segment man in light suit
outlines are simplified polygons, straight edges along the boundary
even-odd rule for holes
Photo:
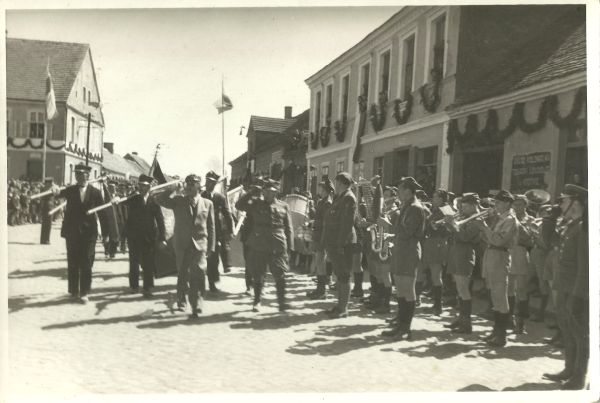
[[[164,192],[156,197],[156,202],[163,207],[173,210],[175,219],[173,242],[178,272],[177,289],[178,309],[185,310],[185,294],[188,290],[188,298],[191,309],[191,318],[198,318],[198,314],[202,312],[202,297],[200,290],[204,290],[205,278],[205,273],[207,269],[207,259],[211,257],[215,250],[215,229],[214,210],[212,201],[200,197],[201,177],[192,174],[185,177],[185,184],[184,195],[173,195],[173,192]]]

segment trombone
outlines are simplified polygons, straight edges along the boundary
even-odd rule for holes
[[[436,227],[443,224],[445,221],[447,217],[446,215],[445,217],[439,220],[432,222],[432,224]],[[455,220],[461,216],[461,213],[458,213],[458,212],[451,216],[453,220]]]
[[[480,217],[484,219],[489,217],[490,215],[494,213],[494,208],[489,208],[477,213],[472,215],[462,220],[456,221],[454,223],[457,227],[475,219]]]

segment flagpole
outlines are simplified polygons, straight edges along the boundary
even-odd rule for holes
[[[47,128],[48,122],[47,115],[45,112],[44,117],[44,125],[43,144],[43,148],[42,169],[42,177],[41,179],[42,183],[45,179],[46,175],[46,157],[47,149],[46,145],[47,139]]]
[[[224,178],[225,174],[225,147],[224,126],[224,117],[225,111],[223,110],[221,114],[222,116],[222,175]],[[223,106],[224,100],[224,77],[222,74],[222,95],[221,102]]]

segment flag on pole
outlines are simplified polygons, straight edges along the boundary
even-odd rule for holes
[[[55,100],[55,95],[53,87],[52,79],[49,68],[49,62],[48,60],[47,68],[46,91],[46,95],[45,99],[46,103],[46,110],[47,120],[51,120],[56,116],[57,112]]]
[[[219,114],[232,109],[233,107],[232,103],[230,99],[227,95],[223,94],[221,100],[217,100],[214,104],[214,105],[217,109]]]
[[[151,176],[157,180],[158,184],[162,184],[167,182],[167,181],[163,173],[158,161],[156,157],[155,157],[153,161],[152,165],[150,169],[149,176]]]

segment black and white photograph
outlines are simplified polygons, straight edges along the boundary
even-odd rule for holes
[[[596,135],[588,136],[598,125],[599,20],[598,1],[532,2],[263,2],[30,0],[5,2],[0,22],[5,34],[0,45],[0,119],[6,129],[0,183],[6,198],[0,235],[1,264],[0,401],[167,401],[188,400],[434,401],[591,402],[600,400],[598,247],[600,240]]]

